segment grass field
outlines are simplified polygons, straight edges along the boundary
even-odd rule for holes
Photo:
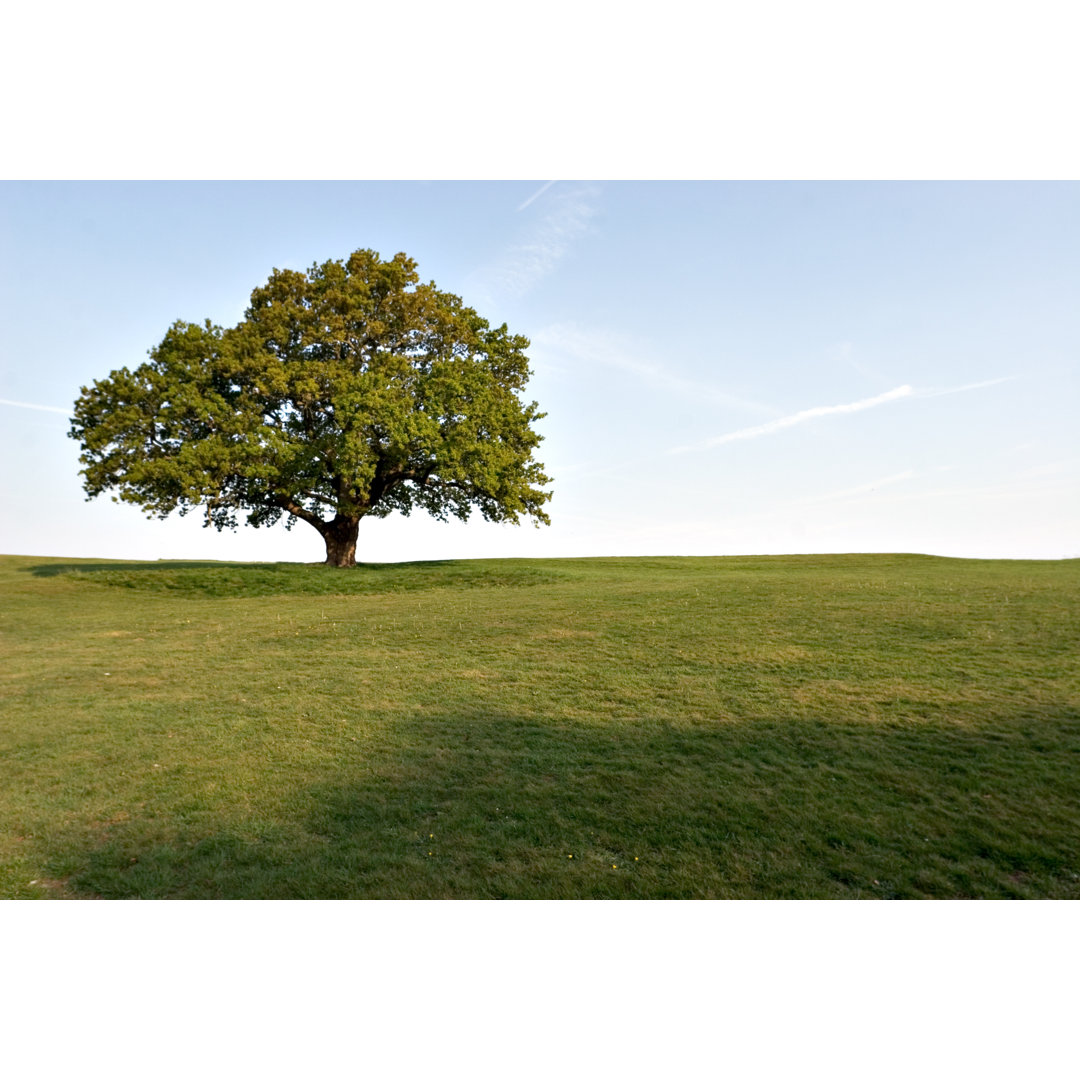
[[[788,557],[476,561],[364,566],[351,570],[284,564],[129,563],[0,557],[0,895],[9,897],[358,898],[781,898],[1080,897],[1080,562],[970,562],[904,554]]]

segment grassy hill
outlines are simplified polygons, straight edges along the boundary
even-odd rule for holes
[[[363,566],[345,572],[320,566],[0,558],[0,895],[11,897],[757,897],[1080,897],[1080,562],[965,561],[906,555],[839,555],[794,557],[463,561]]]

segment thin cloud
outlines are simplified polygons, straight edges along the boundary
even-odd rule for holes
[[[918,397],[934,397],[963,392],[992,386],[1015,380],[1017,376],[1008,376],[949,388],[929,388],[918,392]]]
[[[1059,476],[1063,474],[1074,472],[1080,464],[1080,458],[1069,458],[1045,463],[1028,468],[1013,474],[1016,478],[1031,479],[1047,476]]]
[[[668,453],[682,453],[710,448],[732,442],[757,438],[828,415],[852,413],[879,406],[914,394],[914,388],[906,384],[879,395],[854,402],[836,405],[814,407],[755,426],[741,429],[712,438],[691,446],[673,447]]]
[[[1059,493],[1063,496],[1075,493],[1075,484],[1071,477],[1061,483],[1031,484],[1031,478],[1019,478],[1015,476],[1008,478],[1012,482],[993,485],[977,485],[946,488],[924,489],[903,493],[889,493],[882,496],[880,502],[887,505],[901,504],[931,499],[958,499],[976,496],[984,496],[991,500],[1012,499],[1031,499]]]
[[[914,478],[918,474],[913,470],[907,470],[902,472],[881,478],[868,483],[844,489],[799,499],[792,505],[806,505],[824,502],[848,499],[875,492],[881,488],[895,484]]]
[[[4,405],[14,407],[56,413],[67,416],[71,415],[71,410],[58,407],[0,399],[0,405]]]
[[[856,358],[854,344],[849,341],[841,341],[827,350],[827,354],[832,361],[846,365],[863,377],[878,383],[887,381],[888,377],[875,368]]]
[[[552,273],[569,252],[573,244],[588,230],[590,220],[596,215],[599,188],[593,186],[561,187],[556,194],[546,201],[546,213],[521,234],[521,238],[507,249],[505,254],[477,273],[478,283],[485,291],[521,297],[526,294],[542,279]]]
[[[572,324],[553,324],[532,334],[532,344],[542,352],[551,352],[568,358],[579,364],[599,365],[630,373],[661,389],[691,397],[699,402],[704,398],[721,405],[764,415],[775,415],[777,409],[731,394],[715,385],[683,377],[670,369],[640,359],[633,354],[633,344],[620,335],[601,330],[593,331],[583,330]]]
[[[524,210],[541,196],[549,189],[559,181],[556,180],[549,180],[517,207],[515,212],[520,212]]]

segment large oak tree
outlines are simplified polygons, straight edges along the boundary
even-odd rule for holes
[[[241,515],[254,527],[299,519],[314,527],[325,539],[327,564],[354,566],[359,521],[419,507],[443,521],[451,514],[465,521],[475,507],[489,521],[518,522],[523,515],[546,524],[547,477],[532,456],[541,439],[531,426],[545,414],[519,397],[528,379],[527,339],[493,327],[457,296],[419,282],[414,261],[401,253],[386,262],[370,250],[358,250],[345,261],[327,261],[305,273],[275,269],[266,284],[254,290],[243,321],[231,328],[177,321],[137,369],[120,368],[80,393],[69,435],[81,442],[84,486],[90,498],[109,490],[160,518],[204,507],[207,525],[235,528]]]

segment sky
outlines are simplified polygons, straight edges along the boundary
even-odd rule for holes
[[[551,526],[441,523],[419,515],[362,521],[356,557],[365,561],[492,557],[909,552],[965,557],[1056,558],[1080,557],[1080,303],[1080,184],[1069,182],[604,182],[537,179],[493,182],[4,182],[0,186],[0,553],[132,559],[184,558],[321,562],[324,542],[307,524],[219,533],[191,517],[147,521],[135,506],[85,498],[66,417],[81,387],[121,366],[139,365],[175,319],[233,325],[273,267],[299,269],[364,248],[416,258],[420,275],[531,342],[528,396],[546,410],[538,456],[552,477]]]

